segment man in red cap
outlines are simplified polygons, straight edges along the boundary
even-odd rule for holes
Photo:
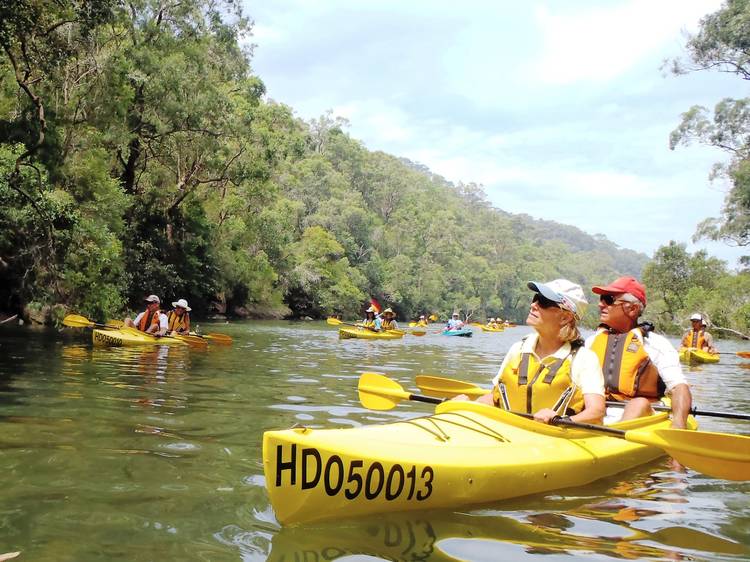
[[[620,277],[609,285],[592,287],[592,291],[600,296],[599,308],[601,324],[597,332],[586,340],[586,346],[596,353],[602,365],[608,399],[627,402],[621,419],[625,420],[652,414],[651,402],[655,402],[666,392],[672,398],[672,428],[685,428],[687,417],[692,406],[692,396],[682,371],[677,352],[667,339],[638,324],[639,317],[646,305],[646,291],[644,286],[633,277]]]

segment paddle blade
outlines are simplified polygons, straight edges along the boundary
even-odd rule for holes
[[[410,332],[408,332],[412,335],[420,337],[426,335],[426,331],[422,330],[413,330]]]
[[[210,333],[199,336],[209,340],[213,343],[223,345],[232,345],[233,341],[232,337],[228,335],[219,333]]]
[[[65,316],[62,322],[65,326],[78,328],[85,327],[93,327],[94,323],[87,318],[80,315],[71,314]]]
[[[329,317],[326,319],[326,323],[330,325],[338,325],[342,324],[342,321],[336,318],[330,317]]]
[[[437,316],[434,314],[433,314],[429,316],[429,319],[434,322],[438,320],[438,316]]]
[[[409,397],[409,393],[405,392],[400,384],[379,373],[366,372],[361,375],[358,385],[358,393],[360,401],[365,408],[376,410],[389,410],[395,407],[400,401]]]
[[[461,394],[464,394],[472,398],[477,398],[490,392],[476,385],[452,379],[428,375],[416,375],[416,383],[420,390],[429,396],[441,398],[452,398]]]
[[[636,430],[626,431],[625,438],[629,441],[663,448],[680,463],[692,469],[712,477],[730,480],[750,480],[750,437],[719,433],[691,431],[675,429],[659,429],[654,431]]]
[[[737,354],[736,355],[743,358],[747,358],[750,359],[750,351],[739,351],[735,353]]]
[[[175,337],[180,340],[185,342],[191,346],[196,347],[208,347],[208,342],[203,338],[198,336],[190,335],[175,335]]]

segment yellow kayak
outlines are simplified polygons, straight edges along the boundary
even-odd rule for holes
[[[187,345],[184,340],[168,336],[162,337],[157,337],[147,334],[136,329],[124,327],[120,329],[94,329],[92,335],[93,341],[95,345],[115,347],[149,345]]]
[[[481,325],[481,329],[485,332],[502,332],[504,331],[504,327],[497,328],[493,328],[485,325]]]
[[[361,339],[386,339],[390,340],[403,338],[405,332],[398,330],[392,330],[376,332],[368,329],[355,327],[341,327],[339,330],[339,337],[342,339],[356,338]]]
[[[679,349],[679,353],[680,361],[688,364],[707,363],[718,363],[720,359],[720,354],[713,354],[706,351],[695,348],[683,348],[685,347]]]
[[[438,405],[434,415],[390,424],[341,429],[317,429],[301,428],[265,432],[263,440],[263,459],[266,484],[271,502],[279,522],[286,525],[325,519],[387,512],[450,507],[494,501],[584,484],[615,474],[664,455],[663,449],[637,444],[603,434],[546,425],[482,404],[452,401]],[[612,424],[619,429],[661,429],[671,426],[667,414],[661,413],[649,417]]]

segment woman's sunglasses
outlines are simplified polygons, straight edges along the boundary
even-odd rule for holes
[[[559,303],[551,300],[538,293],[536,293],[532,299],[532,303],[537,303],[538,306],[543,309],[547,309],[555,307],[559,307]]]

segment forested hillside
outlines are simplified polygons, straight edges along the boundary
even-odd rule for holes
[[[490,206],[480,186],[450,183],[422,166],[388,154],[370,151],[346,133],[345,123],[327,114],[309,123],[296,118],[292,108],[273,102],[251,67],[251,52],[239,45],[251,27],[235,3],[186,0],[179,2],[131,1],[50,2],[39,0],[9,1],[0,8],[0,288],[0,310],[15,311],[52,310],[49,321],[69,310],[104,319],[139,304],[145,294],[157,293],[167,300],[186,297],[199,315],[214,312],[260,316],[322,317],[334,313],[357,315],[371,296],[394,307],[402,319],[427,311],[444,316],[455,308],[480,317],[487,315],[522,320],[530,298],[525,281],[566,277],[586,285],[610,281],[619,274],[639,275],[648,258],[572,227],[503,212]]]

